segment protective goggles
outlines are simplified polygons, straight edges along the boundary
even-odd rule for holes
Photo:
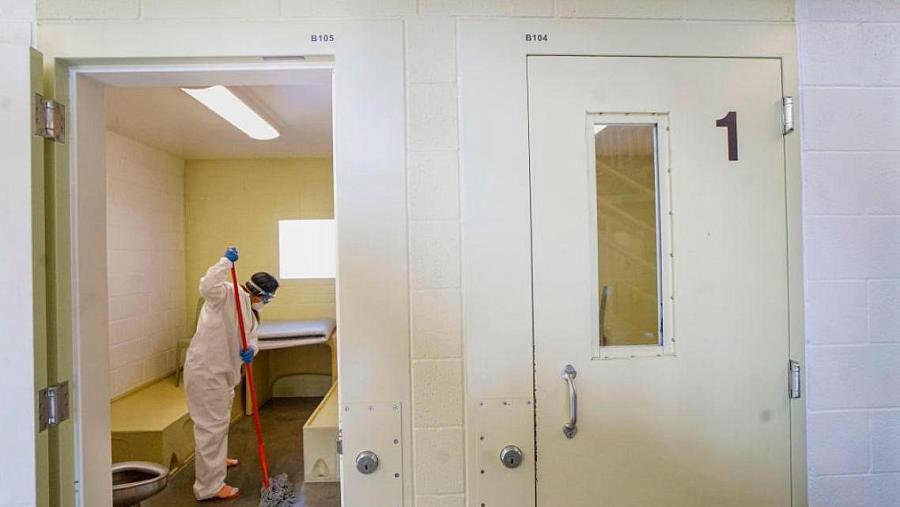
[[[271,300],[275,298],[275,294],[265,291],[251,280],[247,282],[251,289],[254,294],[255,295],[263,299],[262,304],[268,304]]]

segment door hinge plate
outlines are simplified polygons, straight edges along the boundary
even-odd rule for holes
[[[63,421],[69,419],[69,383],[66,381],[61,383],[49,386],[38,393],[39,417],[39,431],[43,431],[48,428],[59,425]]]
[[[34,124],[33,134],[61,143],[65,143],[66,129],[66,110],[65,105],[44,97],[39,94],[35,94],[34,99],[34,108],[33,112]]]
[[[801,367],[799,362],[794,360],[789,360],[789,395],[790,399],[797,399],[801,398]]]
[[[789,96],[785,96],[782,101],[783,109],[783,135],[786,135],[794,131],[793,104],[793,97]]]
[[[337,433],[336,444],[336,451],[338,455],[343,455],[343,444],[342,429],[338,429]]]

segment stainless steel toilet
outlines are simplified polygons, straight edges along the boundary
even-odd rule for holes
[[[162,491],[167,484],[169,469],[165,466],[156,463],[139,461],[114,463],[112,467],[113,489],[113,507],[139,507],[142,501]]]

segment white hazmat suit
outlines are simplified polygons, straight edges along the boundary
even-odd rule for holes
[[[213,498],[226,482],[227,439],[234,396],[234,389],[240,382],[242,361],[240,357],[241,343],[235,307],[233,284],[229,281],[231,262],[223,257],[209,269],[199,284],[199,291],[204,301],[198,320],[197,329],[187,352],[184,370],[185,392],[190,415],[194,423],[196,479],[193,488],[195,496],[198,500]],[[250,295],[241,287],[239,291],[248,343],[256,354],[257,349],[257,321],[251,309]]]

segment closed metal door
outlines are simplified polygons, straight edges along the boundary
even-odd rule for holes
[[[539,506],[745,506],[750,507],[791,505],[789,378],[788,278],[781,70],[778,59],[532,56],[528,61],[529,123],[531,165],[537,496]]]

